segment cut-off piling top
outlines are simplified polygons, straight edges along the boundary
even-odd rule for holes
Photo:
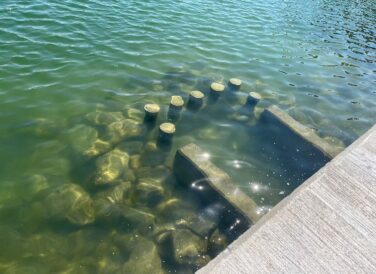
[[[174,107],[179,108],[183,107],[184,103],[184,101],[182,97],[180,96],[172,96],[171,99],[170,105]]]
[[[225,86],[224,85],[220,83],[215,82],[211,84],[211,90],[215,92],[223,92],[225,88]]]
[[[241,86],[242,82],[240,79],[236,78],[232,78],[229,80],[229,84],[235,87],[239,88]]]
[[[204,95],[201,91],[195,90],[191,92],[190,95],[192,97],[196,99],[203,99],[204,97]]]
[[[174,134],[176,129],[174,124],[166,122],[167,123],[162,123],[159,128],[160,128],[161,132],[162,132],[166,134]]]
[[[260,94],[256,92],[250,92],[248,95],[247,100],[247,104],[250,105],[256,105],[262,98]]]
[[[259,93],[252,91],[254,92],[250,92],[249,95],[251,97],[258,101],[262,99],[261,95]]]
[[[155,114],[159,113],[160,110],[160,106],[157,104],[147,104],[144,106],[144,110],[148,113]]]

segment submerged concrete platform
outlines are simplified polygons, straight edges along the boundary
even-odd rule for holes
[[[305,182],[235,241],[225,250],[197,273],[201,274],[210,273],[220,274],[239,273],[376,273],[376,125]]]

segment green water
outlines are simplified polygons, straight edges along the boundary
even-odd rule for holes
[[[178,124],[173,147],[163,164],[152,158],[156,132],[116,144],[117,148],[131,155],[141,155],[141,165],[145,169],[131,168],[134,176],[123,174],[122,182],[131,182],[132,194],[142,178],[163,181],[163,201],[158,205],[134,195],[124,198],[120,208],[110,208],[110,220],[92,217],[92,211],[82,212],[77,225],[77,216],[68,218],[50,208],[58,199],[51,195],[64,184],[73,183],[82,187],[95,201],[107,190],[95,187],[96,159],[83,155],[90,143],[106,134],[105,125],[94,125],[85,117],[92,112],[120,112],[127,117],[129,109],[141,110],[144,103],[155,102],[163,106],[159,122],[163,121],[171,95],[181,95],[185,100],[191,90],[199,89],[205,92],[213,80],[227,82],[229,78],[236,77],[244,80],[239,95],[256,90],[263,98],[255,113],[274,103],[300,122],[316,130],[317,134],[338,146],[347,146],[376,122],[376,39],[376,1],[299,1],[295,0],[237,1],[109,1],[1,0],[0,7],[0,273],[126,273],[148,273],[148,267],[162,266],[165,271],[190,272],[203,265],[212,254],[199,246],[196,236],[182,234],[179,221],[194,222],[203,217],[212,221],[206,212],[217,211],[215,204],[203,207],[195,199],[178,187],[170,172],[171,156],[177,147],[193,142],[205,149],[215,163],[232,176],[236,184],[257,202],[261,214],[265,213],[322,165],[314,162],[298,151],[285,154],[278,145],[265,139],[252,118],[247,124],[234,119],[233,110],[240,103],[224,98],[197,114],[185,113]],[[174,238],[190,239],[196,256],[190,263],[159,259],[162,252],[156,252],[157,234],[163,230],[175,233]],[[142,211],[146,220],[134,221],[131,216],[115,215],[129,209]],[[178,200],[170,216],[163,215],[162,202]],[[151,231],[146,229],[151,215],[155,217]],[[129,223],[140,223],[144,226],[128,227]],[[166,252],[171,249],[158,247]],[[225,228],[218,233],[226,234]]]

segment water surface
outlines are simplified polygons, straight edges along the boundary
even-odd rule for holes
[[[99,190],[90,188],[96,160],[83,159],[80,150],[95,133],[89,129],[77,130],[83,125],[93,127],[101,134],[104,127],[95,127],[85,118],[87,114],[97,111],[127,113],[129,108],[140,109],[147,102],[159,103],[165,112],[172,94],[186,97],[194,89],[206,90],[212,81],[227,82],[230,77],[243,79],[240,95],[254,90],[264,98],[255,112],[259,113],[265,106],[276,104],[300,122],[312,128],[322,137],[336,145],[347,146],[375,123],[376,111],[375,40],[376,10],[374,1],[314,1],[273,0],[261,1],[170,1],[107,1],[3,0],[0,4],[0,194],[1,246],[10,246],[0,253],[0,271],[12,273],[39,273],[57,271],[75,273],[94,272],[119,272],[130,253],[120,250],[113,235],[133,235],[136,230],[124,231],[124,223],[104,227],[98,224],[75,227],[33,215],[26,209],[35,208],[55,188],[67,183],[81,185],[93,198]],[[214,162],[232,176],[236,184],[258,203],[261,214],[266,212],[312,174],[314,163],[293,161],[293,157],[306,158],[297,151],[285,155],[277,145],[264,139],[252,120],[246,123],[233,119],[232,109],[241,103],[223,98],[217,105],[193,116],[185,114],[177,126],[174,149],[192,141],[207,151]],[[66,237],[77,237],[83,242],[94,242],[87,248],[56,251]],[[117,250],[111,260],[119,268],[107,269],[94,258],[102,258],[103,252],[111,252],[112,248]],[[191,199],[174,190],[170,195],[192,204]],[[52,246],[32,247],[48,238]],[[155,139],[152,135],[149,140],[142,139],[142,152],[147,151],[146,143]],[[200,214],[202,210],[191,205],[190,213]],[[143,210],[158,215],[153,207],[146,206]],[[131,145],[121,147],[130,154]],[[143,237],[149,240],[153,237],[147,233]],[[98,250],[95,255],[89,254],[94,250]]]

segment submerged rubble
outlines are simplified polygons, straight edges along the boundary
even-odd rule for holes
[[[98,185],[112,184],[123,174],[124,170],[128,168],[129,159],[129,155],[127,153],[117,149],[115,149],[98,158],[96,162],[97,172],[96,170],[95,184]]]
[[[220,215],[224,209],[216,204],[207,205],[201,202],[196,192],[191,193],[189,188],[179,187],[171,170],[171,155],[175,154],[174,140],[179,144],[192,140],[187,134],[171,137],[186,127],[187,133],[194,132],[198,139],[216,141],[224,134],[219,126],[190,128],[189,123],[199,111],[205,111],[207,104],[206,96],[213,96],[217,99],[227,92],[233,92],[238,95],[242,86],[242,80],[232,78],[226,87],[222,81],[213,83],[204,90],[188,91],[187,98],[177,95],[172,97],[169,105],[163,107],[156,103],[146,104],[144,108],[127,107],[110,111],[95,111],[85,115],[83,119],[62,134],[61,138],[69,142],[68,155],[59,159],[51,166],[47,159],[39,161],[40,157],[37,152],[32,156],[45,166],[42,174],[32,174],[26,183],[31,196],[48,194],[41,200],[31,203],[30,212],[48,220],[43,225],[50,228],[51,232],[41,235],[37,234],[29,236],[24,247],[29,250],[32,244],[37,251],[25,254],[40,258],[58,261],[55,272],[70,273],[154,273],[179,272],[192,273],[206,264],[229,244],[230,237],[226,234],[229,230],[228,224],[221,223]],[[244,96],[244,103],[236,108],[231,108],[232,113],[226,117],[246,124],[255,119],[255,106],[262,99],[259,94],[252,92]],[[81,180],[70,180],[81,184],[73,184],[64,177],[59,178],[61,174],[70,174],[71,168],[68,156],[75,159],[74,164],[79,164],[85,167],[85,174],[76,175]],[[44,149],[56,148],[59,152],[65,149],[60,143],[52,143]],[[18,243],[23,241],[15,232],[9,233]],[[65,234],[61,233],[61,223],[69,225]],[[161,146],[160,140],[173,146]],[[8,243],[4,237],[0,237],[0,243]],[[29,265],[25,263],[20,269],[28,269]],[[65,242],[61,235],[68,235]]]
[[[67,219],[71,223],[77,225],[84,225],[89,224],[94,222],[95,215],[94,214],[94,209],[92,200],[90,196],[83,188],[78,185],[74,184],[63,184],[46,197],[45,201],[48,217],[56,219]]]

